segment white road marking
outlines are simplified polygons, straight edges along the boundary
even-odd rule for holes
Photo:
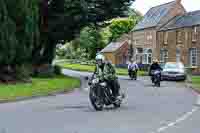
[[[189,117],[200,109],[199,107],[194,107],[192,110],[192,111],[186,113],[182,116],[173,122],[171,122],[165,126],[159,128],[154,132],[150,132],[153,133],[160,133],[166,131],[168,128],[173,127],[182,122],[183,121],[187,120]]]

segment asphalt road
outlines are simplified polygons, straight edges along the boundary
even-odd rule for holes
[[[161,87],[157,88],[153,87],[148,77],[141,77],[136,81],[132,81],[125,77],[120,77],[120,83],[122,88],[127,88],[128,98],[119,109],[115,110],[111,108],[107,108],[101,112],[96,112],[91,106],[88,99],[88,93],[84,88],[87,86],[83,85],[82,89],[76,89],[74,92],[67,94],[47,97],[11,103],[0,104],[0,133],[199,133],[200,127],[199,125],[200,121],[200,108],[194,105],[197,101],[197,94],[189,89],[187,89],[183,83],[169,82],[162,82]],[[88,73],[82,73],[65,70],[64,73],[84,79],[83,77],[88,75]]]

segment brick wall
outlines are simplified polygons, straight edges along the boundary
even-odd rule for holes
[[[197,48],[198,50],[198,55],[197,53],[198,62],[197,60],[198,66],[199,68],[195,69],[194,72],[199,73],[200,73],[200,26],[197,28],[198,34],[198,36],[196,41],[192,41],[192,37],[193,27],[177,29],[161,32],[158,32],[158,38],[157,42],[158,46],[158,49],[164,48],[168,50],[169,53],[168,58],[169,56],[168,61],[173,62],[177,61],[176,60],[176,50],[179,49],[180,49],[181,61],[182,62],[186,65],[188,66],[190,62],[189,57],[189,49],[192,48]],[[166,33],[167,32],[168,32],[168,43],[166,44],[164,44],[164,36]],[[181,39],[178,39],[178,32],[181,32]],[[179,41],[180,40],[182,41]]]

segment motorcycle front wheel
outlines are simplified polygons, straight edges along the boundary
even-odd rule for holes
[[[157,82],[157,87],[160,87],[160,81]]]
[[[160,87],[160,81],[157,79],[157,80],[153,82],[155,82],[155,86],[158,87]]]
[[[103,110],[103,106],[104,106],[102,102],[100,102],[99,98],[95,95],[93,91],[90,90],[89,97],[90,101],[92,105],[96,111],[102,111]]]

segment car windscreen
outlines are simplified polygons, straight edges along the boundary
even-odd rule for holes
[[[177,64],[166,64],[164,67],[164,69],[175,69],[179,68]]]

